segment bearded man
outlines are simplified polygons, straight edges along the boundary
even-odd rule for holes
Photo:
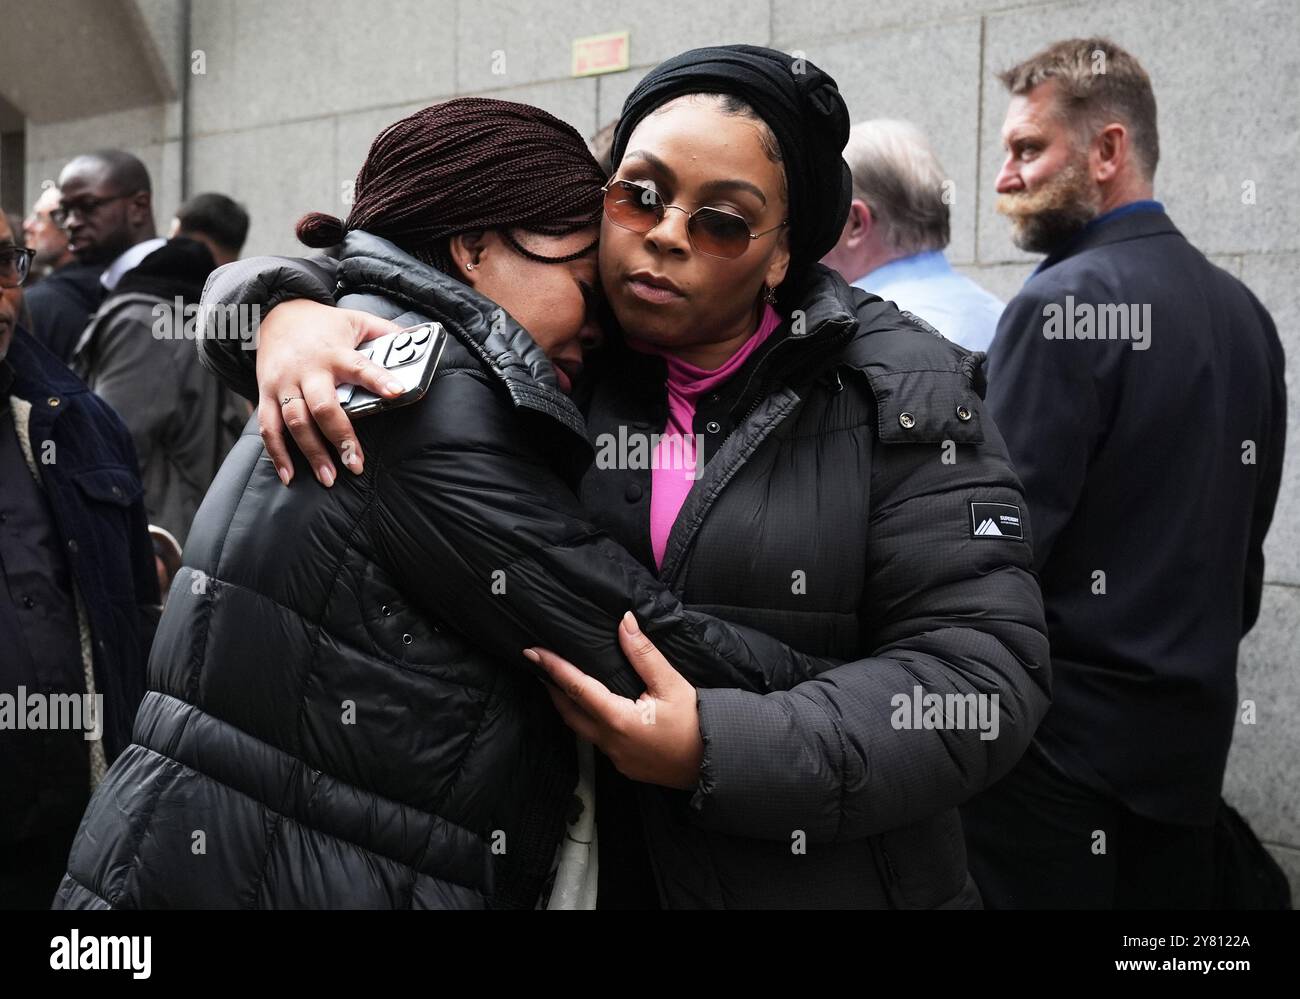
[[[963,809],[972,872],[989,908],[1201,908],[1213,899],[1212,832],[1236,716],[1236,647],[1258,616],[1263,578],[1263,544],[1279,490],[1286,422],[1283,352],[1272,319],[1249,290],[1187,243],[1152,194],[1159,147],[1152,82],[1134,57],[1104,38],[1061,41],[1000,75],[1011,96],[1001,137],[1008,155],[997,179],[998,210],[1011,220],[1018,247],[1047,256],[1003,313],[988,358],[988,406],[1022,478],[1052,647],[1053,704],[1024,757],[1010,775]]]

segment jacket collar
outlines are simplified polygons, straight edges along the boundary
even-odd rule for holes
[[[481,359],[506,388],[515,405],[543,412],[585,439],[585,424],[575,404],[559,390],[552,364],[530,335],[504,309],[459,281],[409,255],[384,238],[357,229],[346,234],[337,273],[340,293],[372,292],[395,300],[441,323]]]
[[[857,308],[855,302],[855,290],[847,284],[839,273],[819,264],[814,264],[793,298],[795,304],[788,318],[790,338],[794,339],[819,340],[857,322]]]
[[[30,402],[44,401],[53,396],[69,396],[88,391],[84,382],[21,327],[16,327],[6,361],[13,369],[13,380],[9,390],[12,395]]]
[[[787,301],[795,302],[781,328],[786,334],[783,340],[772,347],[758,364],[738,402],[738,407],[752,409],[757,399],[750,393],[757,392],[760,396],[776,384],[775,378],[778,371],[780,382],[793,386],[810,376],[819,376],[861,328],[858,302],[863,298],[876,299],[847,284],[839,273],[820,264],[813,264],[800,287],[792,289]]]
[[[1155,235],[1167,234],[1182,235],[1162,209],[1123,212],[1097,219],[1065,244],[1047,256],[1037,267],[1033,274],[1038,274],[1063,260],[1094,248]]]

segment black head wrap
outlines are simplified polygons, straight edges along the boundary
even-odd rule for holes
[[[675,97],[695,93],[733,94],[750,105],[773,131],[783,157],[789,192],[791,275],[799,275],[837,243],[846,218],[851,197],[851,174],[841,155],[849,135],[849,113],[833,79],[808,61],[773,49],[748,45],[731,45],[693,49],[659,64],[646,75],[627,98],[614,134],[610,160],[617,168],[634,128],[646,115]]]

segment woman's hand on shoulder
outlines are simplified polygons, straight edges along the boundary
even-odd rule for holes
[[[350,420],[337,399],[337,385],[348,383],[359,385],[382,397],[400,394],[402,388],[382,366],[365,358],[356,348],[364,342],[400,329],[396,324],[364,312],[343,309],[300,298],[280,304],[267,315],[258,332],[256,371],[259,391],[259,429],[269,456],[285,486],[293,479],[293,465],[285,430],[303,453],[321,484],[331,487],[337,476],[327,440],[332,443],[348,469],[358,475],[364,469],[364,457]]]

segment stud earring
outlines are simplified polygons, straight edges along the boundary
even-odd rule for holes
[[[465,266],[466,270],[473,270],[476,266],[472,263],[467,263]]]

